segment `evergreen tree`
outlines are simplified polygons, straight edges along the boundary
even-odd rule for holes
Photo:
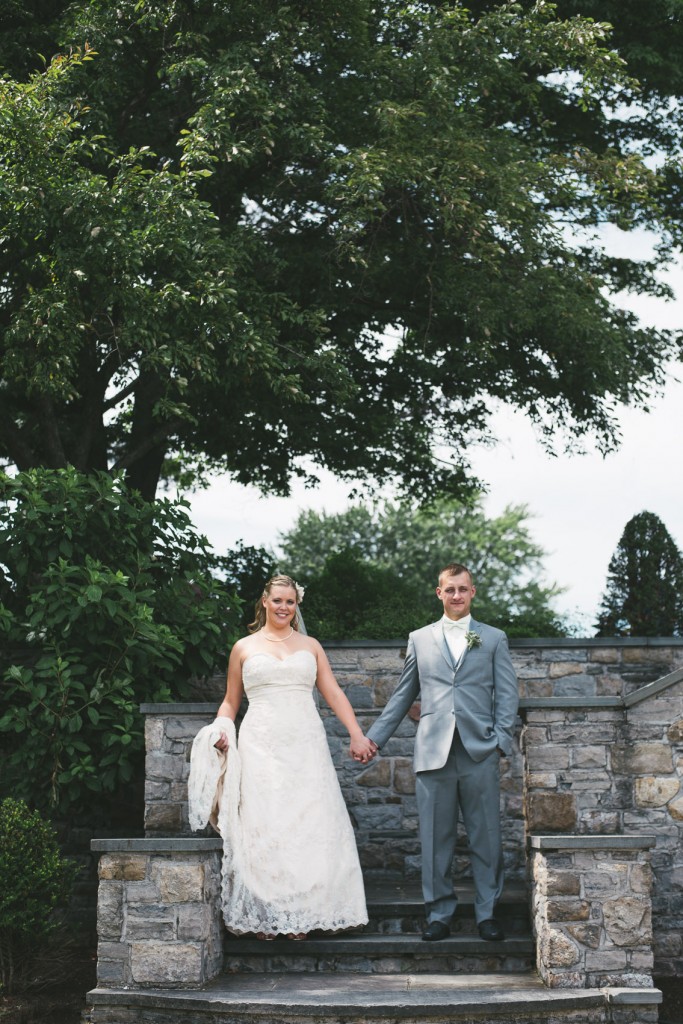
[[[662,521],[654,513],[643,511],[629,520],[609,564],[607,585],[598,622],[598,636],[670,636],[683,634],[683,557]]]

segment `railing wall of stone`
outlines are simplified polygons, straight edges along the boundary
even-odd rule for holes
[[[92,849],[100,854],[99,869],[97,979],[101,987],[162,988],[199,988],[219,973],[223,957],[222,942],[223,930],[220,903],[222,844],[221,839],[159,839],[93,840]]]
[[[539,836],[531,839],[532,911],[536,937],[537,967],[540,976],[550,988],[651,987],[653,969],[650,850],[655,843],[654,837]]]
[[[524,701],[522,742],[526,768],[524,775],[525,818],[529,835],[562,833],[583,836],[655,836],[656,842],[651,854],[655,974],[683,976],[683,669],[678,669],[659,680],[632,691],[623,698],[534,698]]]
[[[520,750],[502,763],[502,815],[508,877],[521,879],[526,873],[525,838],[541,834],[618,835],[656,835],[656,845],[652,852],[654,929],[657,974],[683,974],[683,640],[626,640],[511,641],[511,651],[520,680],[522,728]],[[322,713],[343,791],[356,827],[361,857],[366,873],[391,871],[410,876],[419,872],[419,845],[411,758],[418,708],[412,721],[408,717],[376,762],[364,769],[347,759],[345,730],[323,706]],[[186,786],[191,740],[203,723],[211,721],[222,695],[222,680],[213,680],[197,696],[204,699],[190,705],[144,705],[147,717],[146,832],[148,836],[188,835]],[[325,645],[333,668],[366,729],[385,705],[400,675],[404,654],[402,643]],[[464,836],[455,869],[466,874],[468,866]]]

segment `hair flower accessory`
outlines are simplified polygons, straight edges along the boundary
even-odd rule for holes
[[[305,589],[300,585],[294,581],[294,586],[297,596],[297,603],[301,603],[303,600],[305,592]]]
[[[465,640],[467,645],[468,650],[481,646],[482,642],[481,636],[474,631],[471,630],[466,632],[465,636]]]

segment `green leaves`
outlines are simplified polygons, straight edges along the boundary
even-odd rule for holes
[[[224,664],[226,650],[236,634],[240,604],[212,573],[217,567],[204,539],[194,534],[183,505],[163,500],[150,505],[105,473],[86,477],[73,471],[36,471],[11,478],[0,475],[0,622],[7,623],[0,661],[0,728],[6,753],[3,786],[44,806],[70,812],[87,806],[91,791],[112,794],[142,766],[143,738],[138,706],[141,701],[160,701],[183,697],[191,678],[205,676]],[[72,539],[71,558],[61,556],[61,541],[67,532]]]
[[[486,395],[503,396],[549,429],[595,433],[610,444],[614,401],[645,398],[673,341],[615,313],[605,296],[609,289],[655,292],[655,265],[601,260],[598,241],[574,241],[573,230],[612,220],[626,227],[653,225],[668,251],[673,221],[663,214],[659,176],[636,153],[627,129],[612,131],[607,114],[638,95],[622,59],[611,50],[606,27],[575,16],[562,21],[548,4],[389,5],[352,0],[341,13],[332,5],[232,3],[229,14],[214,5],[93,1],[22,24],[22,39],[49,55],[46,69],[29,75],[26,50],[2,39],[6,76],[0,101],[0,270],[0,371],[4,400],[0,418],[0,456],[20,466],[118,467],[151,499],[161,475],[192,481],[218,465],[240,479],[283,492],[304,461],[353,477],[394,478],[418,498],[462,488],[468,471],[463,442],[487,428]],[[377,344],[388,330],[399,344]],[[85,38],[97,49],[78,51]]]
[[[9,797],[0,802],[0,951],[0,979],[3,991],[9,994],[22,989],[29,980],[34,961],[57,926],[55,911],[66,904],[77,872],[77,865],[61,856],[55,832],[37,811],[32,811],[23,801]]]
[[[395,639],[442,614],[435,592],[439,573],[450,559],[470,566],[477,589],[474,616],[504,629],[512,636],[542,636],[565,635],[566,629],[552,609],[552,599],[562,591],[556,586],[543,583],[543,552],[533,540],[528,524],[528,510],[523,506],[508,506],[498,517],[486,518],[479,499],[468,506],[451,499],[442,499],[424,510],[403,502],[372,507],[360,503],[334,516],[308,511],[301,513],[294,527],[281,536],[284,567],[307,585],[304,618],[313,633],[328,639],[364,638]]]
[[[644,402],[676,347],[673,334],[647,329],[611,304],[619,291],[661,295],[656,273],[680,239],[680,133],[667,128],[651,84],[639,91],[626,58],[662,84],[659,51],[674,77],[677,66],[663,27],[673,18],[660,0],[647,54],[636,46],[641,19],[633,0],[605,0],[624,54],[615,53],[598,5],[587,0],[405,4],[361,0],[288,6],[241,0],[231,4],[80,0],[41,18],[14,13],[22,32],[0,40],[0,62],[9,69],[0,89],[0,359],[0,458],[21,467],[74,465],[83,472],[114,466],[149,499],[164,476],[190,484],[216,468],[270,491],[286,493],[292,474],[315,475],[318,466],[364,482],[392,480],[418,500],[472,490],[466,446],[488,430],[490,395],[523,409],[551,442],[588,434],[605,449],[615,442],[614,412],[618,402]],[[656,260],[607,259],[598,232],[604,223],[651,229],[659,240]],[[663,171],[649,158],[659,145],[670,157]],[[49,58],[46,67],[27,56],[32,43]],[[90,39],[98,55],[79,48]]]

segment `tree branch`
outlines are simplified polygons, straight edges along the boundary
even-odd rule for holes
[[[126,397],[134,392],[140,381],[138,376],[134,381],[127,385],[113,396],[105,401],[103,405],[103,411],[106,411],[120,403]]]
[[[38,405],[40,412],[40,417],[44,430],[44,438],[46,451],[52,463],[52,468],[60,468],[67,465],[67,458],[63,446],[57,418],[55,414],[52,399],[47,393],[41,393],[38,397]]]
[[[171,435],[184,422],[179,416],[159,426],[153,431],[138,445],[121,456],[112,467],[113,471],[127,468],[147,454],[154,448]]]
[[[73,446],[72,459],[76,468],[83,471],[92,468],[92,447],[96,434],[102,427],[102,420],[104,393],[104,386],[98,373],[96,344],[93,337],[90,344],[84,346],[79,363],[79,391],[82,396],[81,409],[78,419],[79,427]]]

